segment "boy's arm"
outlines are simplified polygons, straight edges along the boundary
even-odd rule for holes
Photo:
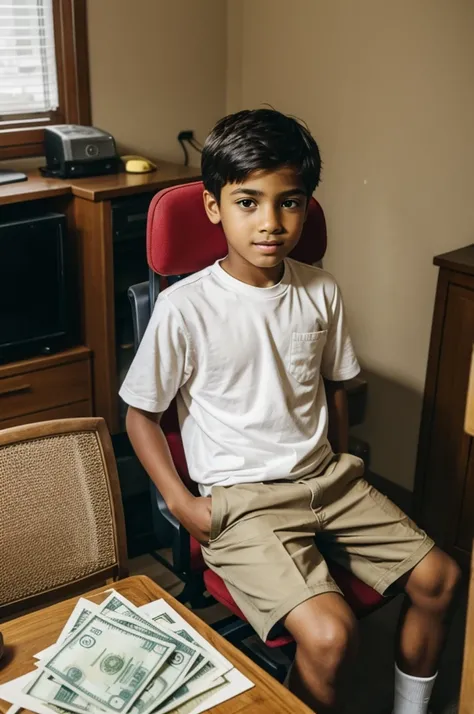
[[[174,466],[166,439],[158,421],[158,415],[129,406],[126,419],[127,432],[136,454],[144,468],[160,492],[171,512],[189,532],[194,537],[201,543],[207,544],[209,540],[211,519],[211,497],[196,497],[186,488]]]
[[[334,381],[324,380],[326,390],[326,394],[328,409],[328,438],[334,452],[337,453],[347,453],[349,444],[349,425],[347,395],[343,381]]]

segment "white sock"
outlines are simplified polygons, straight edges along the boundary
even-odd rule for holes
[[[395,665],[395,690],[393,714],[427,714],[429,702],[437,674],[427,678],[411,676],[404,673]]]

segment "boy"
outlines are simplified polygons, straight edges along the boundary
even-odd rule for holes
[[[120,393],[128,405],[127,430],[137,455],[176,518],[202,544],[205,562],[225,580],[231,594],[263,640],[281,623],[294,637],[298,647],[289,687],[319,714],[338,710],[342,677],[354,652],[356,621],[329,573],[323,554],[340,562],[383,595],[394,587],[403,588],[409,597],[401,620],[396,672],[395,714],[425,714],[445,633],[446,618],[459,580],[459,568],[411,520],[363,479],[363,461],[348,454],[347,406],[343,382],[360,371],[347,330],[341,294],[331,274],[286,258],[300,237],[311,195],[319,182],[321,163],[317,144],[304,126],[274,110],[263,109],[233,114],[219,121],[205,143],[202,156],[205,210],[212,224],[221,223],[228,243],[228,255],[208,268],[179,282],[160,295],[145,335]],[[184,486],[175,470],[158,420],[177,393],[182,437],[190,474],[199,485],[201,497],[194,497]],[[331,415],[332,445],[328,441],[328,411]]]

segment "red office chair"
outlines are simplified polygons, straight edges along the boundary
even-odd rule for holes
[[[129,294],[133,309],[135,345],[139,344],[146,328],[153,306],[160,290],[191,273],[201,270],[226,255],[227,247],[221,226],[211,225],[204,211],[202,195],[203,185],[200,181],[165,189],[153,198],[149,207],[147,229],[147,257],[150,270],[150,281],[130,287]],[[216,626],[220,633],[238,645],[253,632],[220,577],[205,566],[199,543],[193,539],[169,512],[160,494],[151,483],[155,525],[160,540],[171,538],[173,553],[173,564],[154,554],[157,559],[179,575],[186,584],[180,599],[200,607],[207,601],[202,599],[204,588],[219,602],[226,606],[235,616]],[[316,263],[324,257],[327,241],[324,214],[319,204],[311,198],[310,208],[301,239],[290,256],[305,263]],[[357,617],[362,617],[380,606],[385,599],[339,565],[331,562],[328,567]],[[196,484],[190,480],[179,430],[176,407],[173,401],[161,421],[175,466],[182,480],[193,493],[198,493]],[[286,670],[271,654],[270,650],[293,643],[291,636],[283,631],[280,636],[266,642],[267,647],[259,647],[257,652],[252,649],[248,654],[258,660],[260,665],[282,680]]]

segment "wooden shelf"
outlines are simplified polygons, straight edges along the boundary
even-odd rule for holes
[[[49,368],[85,359],[91,355],[91,350],[84,346],[79,346],[56,353],[9,363],[0,366],[0,378],[8,377]]]

